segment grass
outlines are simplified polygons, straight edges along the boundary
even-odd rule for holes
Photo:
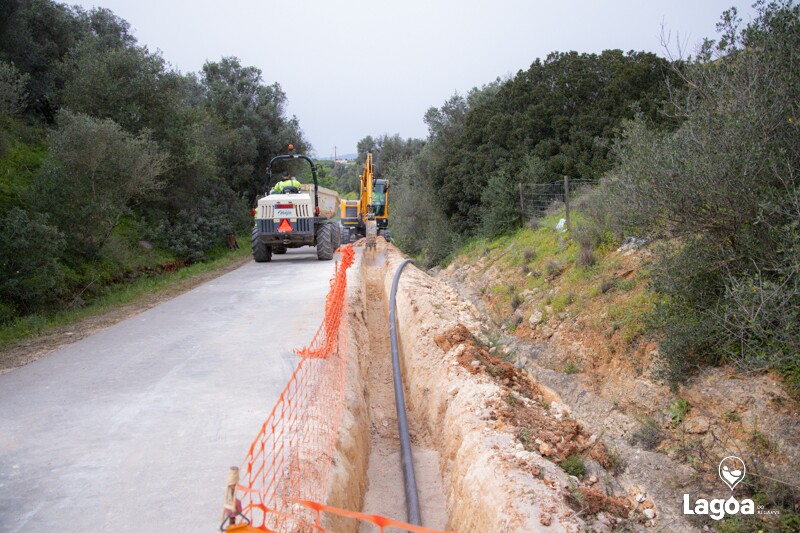
[[[477,276],[490,270],[499,272],[494,285],[480,287],[481,292],[487,299],[495,319],[502,322],[517,309],[528,311],[538,307],[553,317],[565,313],[569,316],[590,316],[592,327],[609,335],[617,335],[625,343],[632,344],[647,333],[647,322],[643,319],[653,307],[655,296],[646,290],[648,275],[641,271],[627,279],[617,278],[623,268],[622,258],[615,254],[616,245],[609,239],[593,250],[597,260],[593,266],[580,266],[577,261],[581,248],[569,234],[553,230],[564,213],[555,213],[540,220],[538,224],[495,239],[477,238],[470,241],[453,256],[456,262],[464,264],[480,260]],[[538,289],[536,295],[527,296],[522,302],[517,293]],[[580,222],[581,215],[577,212],[575,221]]]
[[[182,281],[210,272],[221,269],[250,254],[250,249],[246,246],[232,252],[220,247],[209,252],[210,261],[196,263],[174,272],[139,278],[131,282],[116,283],[106,287],[86,305],[80,308],[49,313],[36,313],[19,318],[10,324],[0,328],[0,349],[24,339],[44,334],[59,327],[66,326],[88,318],[102,314],[122,305],[130,303],[148,295],[175,287]]]
[[[632,445],[637,445],[646,450],[652,450],[656,449],[666,436],[664,432],[656,420],[651,417],[648,417],[639,421],[640,425],[638,429],[631,434],[628,441]]]

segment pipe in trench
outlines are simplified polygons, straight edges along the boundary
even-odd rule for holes
[[[400,441],[407,513],[407,523],[414,525],[421,526],[421,516],[415,476],[413,466],[413,460],[409,435],[403,386],[399,360],[396,325],[395,298],[400,275],[403,269],[412,260],[408,259],[402,262],[396,272],[392,286],[389,305],[390,309],[389,317],[394,388],[398,425],[398,430]]]

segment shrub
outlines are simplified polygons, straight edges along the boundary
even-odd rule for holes
[[[565,472],[580,479],[585,475],[586,470],[584,462],[578,454],[572,454],[559,464]]]
[[[182,209],[172,219],[163,221],[156,229],[157,237],[161,244],[171,250],[179,257],[191,261],[199,261],[205,259],[207,251],[223,242],[225,235],[232,232],[237,234],[251,223],[244,205],[238,200],[233,192],[225,186],[221,184],[207,191],[205,195],[196,199],[190,209]]]
[[[800,75],[800,34],[796,31],[800,7],[789,1],[756,4],[758,17],[741,32],[735,10],[726,13],[720,25],[724,35],[718,44],[708,41],[696,60],[686,63],[680,73],[688,82],[686,93],[675,93],[671,112],[685,120],[675,132],[653,131],[641,119],[630,122],[616,151],[620,162],[615,197],[624,200],[618,204],[621,221],[632,230],[666,238],[653,267],[653,286],[662,296],[653,314],[653,323],[661,339],[662,375],[673,381],[685,380],[696,366],[729,361],[748,371],[776,369],[790,376],[800,376],[800,320],[800,186],[796,169],[800,167],[800,151],[794,119]]]
[[[691,407],[687,400],[683,398],[678,398],[672,405],[669,410],[670,418],[673,426],[678,426],[683,423],[686,415]]]
[[[166,170],[166,157],[159,152],[156,144],[145,135],[133,136],[111,120],[99,120],[89,116],[64,110],[58,116],[59,128],[51,134],[49,156],[30,193],[32,203],[39,211],[48,213],[67,237],[68,248],[82,256],[95,256],[134,200],[161,187],[160,175]]]
[[[482,210],[481,215],[481,232],[488,236],[495,236],[506,233],[520,226],[519,196],[515,184],[512,179],[501,171],[492,175],[481,195]]]
[[[0,225],[3,229],[0,239],[0,295],[5,302],[5,309],[0,312],[5,323],[11,320],[18,310],[29,311],[32,307],[52,301],[60,294],[64,287],[64,272],[59,262],[59,257],[65,245],[64,237],[60,232],[48,224],[46,216],[36,213],[29,213],[18,208],[12,208],[1,221]]]

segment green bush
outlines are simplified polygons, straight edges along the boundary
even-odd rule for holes
[[[562,461],[560,465],[565,472],[580,479],[585,475],[586,469],[584,462],[579,455],[573,454]]]
[[[245,205],[224,185],[219,185],[206,191],[204,195],[194,199],[191,206],[181,210],[170,219],[162,221],[156,230],[156,236],[161,245],[173,251],[177,256],[194,262],[205,259],[207,252],[224,241],[227,233],[240,233],[250,225],[251,219]]]
[[[12,208],[5,216],[0,224],[2,231],[0,235],[0,294],[4,309],[0,310],[4,324],[12,319],[17,312],[29,312],[31,308],[54,300],[64,290],[64,272],[58,259],[65,245],[64,237],[58,230],[48,224],[46,216],[36,213],[30,213],[18,208]]]
[[[486,186],[481,195],[482,208],[480,233],[487,236],[495,236],[507,233],[520,226],[520,217],[519,194],[516,184],[504,172],[498,172],[490,177]]]
[[[800,8],[789,1],[757,4],[758,17],[741,32],[735,10],[726,13],[720,26],[724,34],[718,45],[708,41],[696,60],[685,64],[681,73],[689,88],[671,101],[671,112],[686,119],[676,132],[655,131],[641,118],[628,123],[616,152],[620,162],[615,187],[621,221],[634,233],[664,238],[653,266],[653,288],[661,295],[651,319],[661,339],[662,375],[676,382],[686,379],[698,365],[731,362],[748,371],[774,369],[796,377],[800,368],[800,314],[800,186],[796,169],[800,167],[800,150],[795,119],[800,83],[800,34],[796,31]]]

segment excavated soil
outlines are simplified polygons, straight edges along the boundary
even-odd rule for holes
[[[636,500],[614,478],[614,464],[602,437],[575,420],[567,407],[488,342],[471,305],[459,301],[455,290],[409,265],[402,273],[397,296],[397,324],[418,481],[423,486],[428,475],[441,484],[440,502],[422,488],[423,518],[427,526],[464,532],[601,531],[642,529],[649,523],[645,510],[654,513],[652,499]],[[405,519],[390,368],[386,303],[394,274],[403,258],[399,252],[379,239],[378,251],[363,256],[360,272],[352,273],[350,291],[350,328],[345,410],[328,490],[328,504]],[[359,525],[347,519],[326,517],[328,527],[337,532],[359,532]],[[585,464],[587,473],[579,478],[566,473],[560,465],[578,458]],[[429,523],[431,509],[440,511],[441,524]]]

